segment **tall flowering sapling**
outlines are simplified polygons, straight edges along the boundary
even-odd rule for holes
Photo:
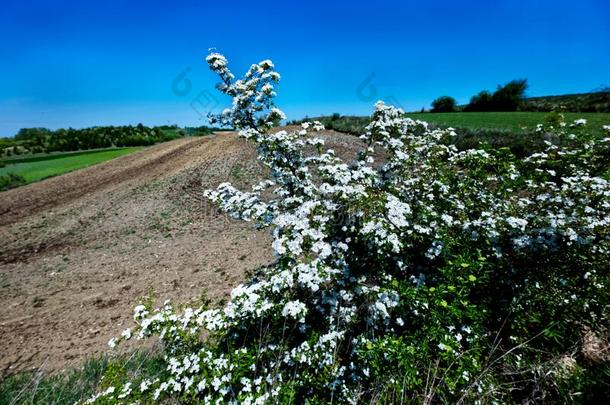
[[[224,182],[204,195],[234,217],[272,229],[275,262],[232,291],[229,303],[223,309],[189,308],[179,312],[169,303],[154,311],[150,306],[136,306],[136,329],[124,332],[117,341],[158,335],[163,342],[168,366],[164,375],[103,391],[91,400],[135,400],[173,396],[188,400],[249,403],[321,401],[356,402],[384,392],[399,392],[400,398],[421,399],[435,393],[446,401],[485,394],[501,399],[513,391],[501,391],[506,372],[493,373],[495,365],[516,367],[512,355],[527,355],[528,339],[545,328],[543,320],[553,316],[560,333],[573,336],[575,320],[594,329],[605,323],[610,233],[610,183],[577,163],[607,147],[607,140],[571,137],[569,146],[549,144],[546,151],[519,161],[506,151],[459,150],[450,142],[456,132],[450,129],[432,129],[424,122],[405,118],[402,111],[378,101],[371,122],[360,139],[366,144],[354,160],[346,162],[311,134],[324,129],[319,122],[305,123],[296,131],[269,131],[286,116],[272,103],[279,77],[269,60],[252,65],[243,78],[236,81],[224,56],[212,52],[206,61],[222,80],[218,89],[233,98],[233,104],[214,120],[237,127],[241,136],[256,146],[259,160],[270,169],[271,178],[243,192]],[[495,361],[494,354],[504,342],[520,345]],[[560,351],[566,346],[560,342],[546,349]],[[263,198],[263,191],[271,189],[274,198]],[[513,316],[510,325],[498,321]]]

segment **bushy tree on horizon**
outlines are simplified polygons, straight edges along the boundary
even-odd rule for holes
[[[476,112],[504,112],[517,111],[523,103],[525,97],[525,93],[527,86],[527,79],[517,79],[509,82],[503,86],[499,85],[493,94],[485,90],[472,97],[469,103],[464,109],[465,111]]]
[[[492,111],[492,95],[489,91],[483,90],[471,98],[469,104],[465,106],[464,110],[468,112],[487,112]]]
[[[492,108],[496,111],[516,111],[523,102],[528,85],[526,79],[517,79],[509,82],[503,86],[499,86],[492,96]]]
[[[458,109],[456,107],[457,105],[456,100],[452,97],[448,96],[442,96],[432,101],[432,108],[431,112],[454,112]]]

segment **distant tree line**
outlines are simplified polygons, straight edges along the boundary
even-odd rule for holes
[[[458,111],[479,112],[516,111],[520,109],[524,103],[527,86],[527,79],[513,80],[502,86],[500,86],[492,93],[486,90],[480,92],[472,97],[467,105],[463,107],[458,107],[455,99],[449,96],[443,96],[434,100],[432,104],[432,112],[451,112]]]
[[[472,112],[535,111],[546,112],[555,111],[578,112],[610,112],[610,89],[606,88],[596,90],[590,93],[571,94],[555,96],[525,97],[525,92],[528,86],[526,78],[511,81],[492,92],[484,90],[473,96],[467,105],[459,106],[454,98],[449,96],[443,96],[436,99],[432,102],[431,112],[455,112],[459,111]]]
[[[610,88],[603,88],[593,92],[563,95],[538,97],[533,97],[527,98],[521,108],[524,111],[540,111],[544,112],[555,111],[578,112],[610,112]]]
[[[80,129],[73,128],[52,130],[45,128],[23,128],[12,138],[0,138],[0,156],[71,151],[116,147],[145,146],[167,141],[186,136],[200,136],[209,134],[222,129],[204,126],[181,128],[175,125],[150,127],[140,124],[133,126],[103,126]]]

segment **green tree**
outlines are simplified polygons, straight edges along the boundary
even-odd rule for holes
[[[443,96],[436,99],[432,102],[432,112],[456,112],[456,100],[449,96]]]
[[[466,106],[465,111],[473,112],[476,111],[492,111],[492,95],[489,91],[483,90],[471,98],[469,104]]]
[[[492,97],[492,107],[494,111],[516,111],[522,105],[527,87],[528,87],[526,79],[520,79],[516,80],[512,80],[503,86],[498,86],[498,89],[494,93]]]
[[[470,103],[466,106],[465,111],[516,111],[522,106],[525,96],[525,92],[528,86],[526,79],[517,79],[509,82],[503,86],[498,86],[497,90],[492,94],[488,91],[484,90],[471,98]]]

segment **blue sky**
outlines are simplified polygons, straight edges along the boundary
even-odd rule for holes
[[[530,80],[529,96],[583,92],[610,85],[610,1],[382,1],[235,2],[181,1],[177,2],[133,1],[3,1],[0,17],[0,136],[11,136],[21,127],[43,126],[51,128],[144,123],[150,125],[168,124],[197,125],[206,123],[201,113],[226,106],[229,101],[214,90],[216,79],[202,60],[211,46],[227,56],[236,75],[244,71],[253,62],[271,58],[282,75],[277,104],[292,118],[338,112],[344,114],[368,114],[377,99],[384,99],[408,110],[421,109],[439,95],[450,95],[463,103],[481,89],[491,89],[516,77]]]

